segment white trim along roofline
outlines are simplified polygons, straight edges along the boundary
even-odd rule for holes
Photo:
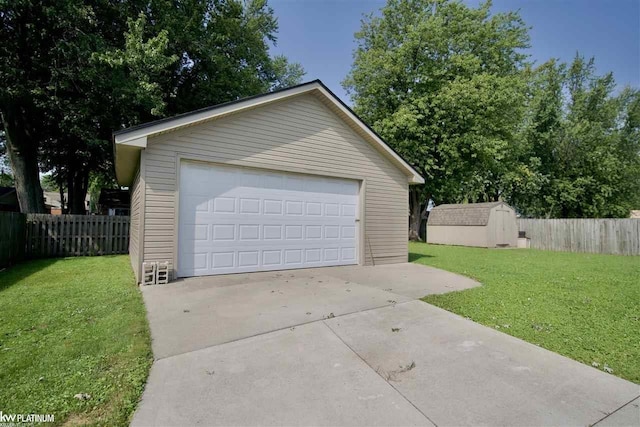
[[[254,108],[299,95],[312,92],[319,93],[349,119],[352,124],[362,131],[368,141],[407,175],[410,184],[419,184],[424,183],[424,178],[387,144],[345,104],[318,79],[304,84],[211,107],[148,123],[118,131],[113,134],[117,180],[122,185],[126,186],[130,185],[134,177],[139,157],[139,152],[146,147],[148,137],[211,120],[247,109]]]

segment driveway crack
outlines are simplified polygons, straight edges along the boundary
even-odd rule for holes
[[[638,399],[640,399],[640,395],[639,395],[635,397],[610,413],[609,413],[602,418],[598,420],[594,423],[589,425],[591,426],[589,427],[593,427],[605,420],[624,408],[631,404]]]
[[[322,322],[338,339],[373,371],[388,384],[407,402],[413,407],[429,421],[433,426],[438,427],[436,423],[418,407],[399,390],[386,378],[376,369],[372,366],[358,353],[338,334],[336,332],[327,322],[323,320]]]
[[[359,313],[376,310],[383,308],[406,304],[416,300],[409,300],[411,301],[406,301],[390,303],[374,307],[349,312],[336,315],[329,317],[326,314],[325,317],[298,323],[291,324],[266,331],[214,344],[174,354],[170,354],[160,357],[154,357],[154,362],[196,352],[202,350],[244,340],[285,330],[318,322],[324,322],[328,317],[332,319]]]

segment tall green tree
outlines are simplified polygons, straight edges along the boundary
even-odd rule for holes
[[[142,1],[115,2],[100,0],[89,3],[76,0],[1,0],[0,5],[0,37],[3,41],[0,48],[0,77],[5,83],[0,90],[0,110],[6,135],[8,156],[14,173],[20,206],[23,212],[42,212],[44,208],[38,168],[55,170],[57,177],[66,181],[70,212],[83,213],[88,173],[94,167],[105,164],[111,151],[109,142],[111,130],[121,123],[121,116],[132,109],[158,108],[160,87],[146,84],[157,69],[157,60],[166,61],[171,58],[163,52],[167,34],[162,32],[147,40],[138,40],[136,64],[145,77],[131,74],[138,82],[125,84],[118,76],[121,72],[99,56],[125,46],[136,27],[128,17],[136,17],[146,4]]]
[[[265,0],[186,0],[178,2],[167,0],[84,1],[78,0],[0,0],[0,77],[6,84],[0,90],[0,112],[7,137],[7,151],[16,179],[16,185],[22,211],[41,212],[43,208],[42,192],[38,177],[39,168],[52,172],[68,188],[68,204],[70,213],[84,213],[84,200],[92,174],[112,175],[111,132],[119,128],[260,92],[299,80],[303,73],[301,67],[269,54],[269,44],[276,41],[277,22]]]
[[[161,84],[166,97],[167,109],[166,114],[173,115],[299,83],[305,72],[299,64],[290,64],[284,56],[270,57],[269,46],[276,43],[278,26],[274,11],[265,0],[185,0],[178,2],[171,0],[151,0],[148,14],[151,33],[161,30],[167,30],[169,43],[168,50],[180,59],[167,69]]]
[[[475,9],[459,1],[441,0],[389,0],[378,16],[367,16],[356,36],[357,45],[351,72],[342,84],[351,95],[355,111],[367,122],[426,178],[425,186],[413,186],[410,192],[410,238],[417,239],[421,218],[430,199],[436,202],[477,201],[496,200],[502,193],[502,177],[509,168],[508,162],[512,160],[509,150],[521,120],[525,82],[522,73],[527,58],[521,51],[528,46],[528,30],[517,13],[491,13],[491,2],[487,1]]]
[[[512,181],[507,197],[523,215],[541,217],[627,217],[630,210],[640,205],[640,91],[628,88],[617,91],[612,73],[597,76],[593,59],[587,60],[578,54],[571,64],[563,64],[553,60],[540,66],[532,73],[529,102],[521,136],[520,164],[528,171]]]

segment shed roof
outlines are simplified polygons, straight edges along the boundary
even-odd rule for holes
[[[103,188],[100,192],[98,204],[105,207],[118,208],[118,207],[127,208],[130,206],[130,195],[129,190],[111,189]]]
[[[0,197],[13,193],[15,193],[15,187],[0,187]]]
[[[113,133],[116,176],[119,183],[125,186],[131,185],[139,162],[140,151],[146,147],[148,137],[168,132],[182,127],[191,126],[211,120],[217,119],[246,110],[266,105],[285,99],[304,94],[312,94],[316,96],[335,113],[397,167],[407,175],[410,184],[419,184],[424,183],[424,178],[396,152],[370,127],[365,123],[343,102],[318,79],[307,83],[209,107],[194,111],[117,131]]]
[[[504,204],[504,202],[498,201],[498,202],[458,204],[445,204],[434,207],[429,214],[428,225],[451,226],[484,226],[488,224],[491,209],[499,205]]]
[[[18,206],[18,201],[16,191],[14,187],[0,187],[0,204],[7,205]]]

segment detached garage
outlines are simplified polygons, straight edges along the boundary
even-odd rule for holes
[[[423,178],[318,80],[294,87],[204,109],[114,132],[116,174],[119,184],[131,188],[131,226],[130,253],[133,269],[140,280],[142,262],[169,262],[173,277],[181,277],[356,264],[366,265],[407,262],[408,185],[424,182]]]
[[[445,204],[434,207],[430,212],[427,223],[427,243],[438,244],[484,247],[490,248],[501,247],[517,247],[517,237],[518,231],[515,210],[503,202],[492,202],[488,203],[456,204]]]

